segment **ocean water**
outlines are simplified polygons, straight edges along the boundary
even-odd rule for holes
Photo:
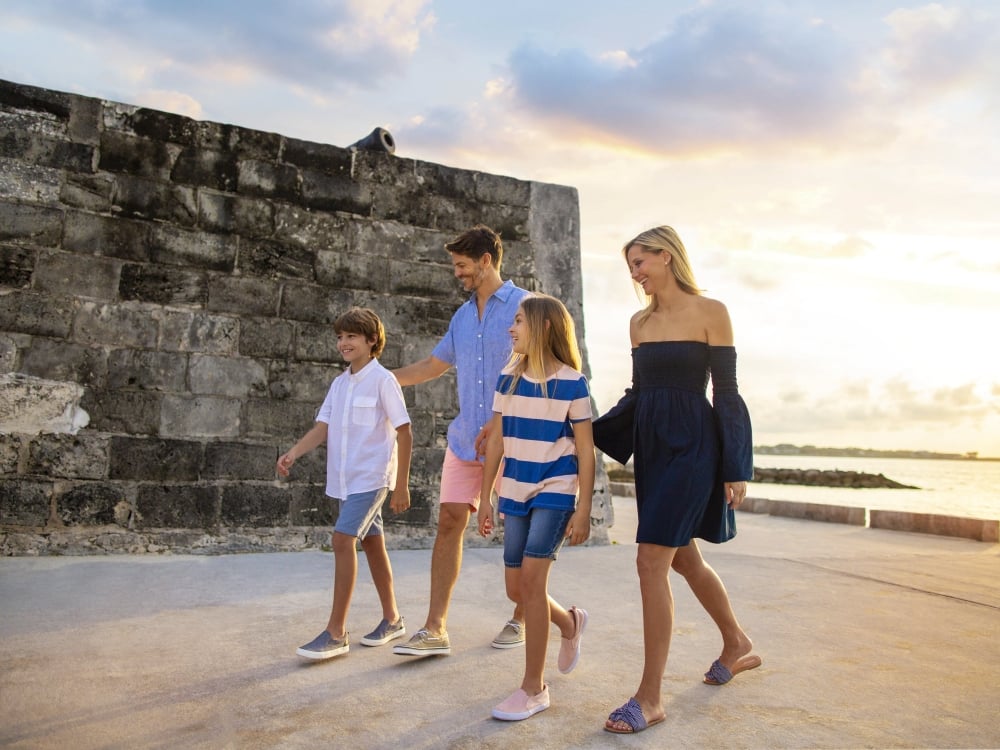
[[[754,455],[756,467],[855,471],[883,475],[892,480],[920,488],[915,490],[893,489],[852,489],[776,484],[757,482],[751,484],[748,494],[753,497],[864,507],[881,510],[898,510],[987,519],[1000,519],[1000,461],[939,460],[921,459],[808,456]]]

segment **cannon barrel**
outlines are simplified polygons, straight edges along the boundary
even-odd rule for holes
[[[395,150],[395,145],[394,140],[388,131],[380,127],[376,127],[371,133],[362,139],[350,145],[348,148],[358,150],[378,151],[393,154]]]

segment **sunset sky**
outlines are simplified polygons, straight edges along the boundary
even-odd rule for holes
[[[1000,454],[1000,6],[993,0],[936,3],[833,0],[716,2],[551,0],[283,0],[65,0],[4,0],[0,5],[0,78],[345,146],[383,125],[394,135],[398,156],[577,187],[580,198],[587,345],[598,407],[612,405],[630,378],[627,321],[639,305],[620,254],[622,242],[648,227],[671,223],[686,242],[699,284],[729,307],[735,328],[741,390],[753,414],[755,444],[787,443]]]

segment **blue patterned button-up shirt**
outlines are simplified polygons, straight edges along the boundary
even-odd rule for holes
[[[475,439],[480,429],[492,419],[493,395],[499,374],[510,357],[511,343],[509,331],[521,301],[529,292],[516,286],[508,279],[488,300],[483,316],[480,321],[475,293],[453,315],[446,333],[431,354],[456,368],[459,403],[459,413],[448,428],[448,445],[458,458],[467,461],[476,460]]]

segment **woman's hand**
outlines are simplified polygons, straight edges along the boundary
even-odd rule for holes
[[[590,523],[590,514],[588,509],[586,513],[581,513],[579,508],[571,517],[567,525],[565,536],[568,539],[571,546],[582,544],[589,538],[591,530]]]
[[[482,501],[478,511],[478,532],[481,536],[486,537],[490,536],[493,532],[492,505],[488,502]]]
[[[738,482],[728,482],[724,483],[725,493],[726,500],[729,506],[735,509],[739,507],[746,497],[748,484],[746,481],[740,481]]]

